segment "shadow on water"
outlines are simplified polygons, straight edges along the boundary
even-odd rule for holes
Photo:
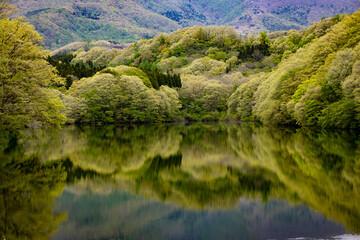
[[[244,124],[170,124],[154,126],[149,125],[96,128],[66,128],[59,134],[41,134],[19,142],[14,135],[3,148],[1,167],[1,208],[0,231],[9,239],[48,239],[62,221],[60,230],[53,239],[68,239],[85,238],[92,239],[125,239],[129,238],[144,239],[203,239],[214,238],[241,239],[286,238],[299,236],[324,237],[345,232],[342,226],[351,232],[360,233],[360,151],[358,132],[270,129]],[[69,217],[67,222],[64,213],[68,211]],[[212,226],[212,231],[207,231],[207,226]]]

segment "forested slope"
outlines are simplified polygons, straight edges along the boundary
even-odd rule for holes
[[[149,11],[132,1],[112,1],[108,0],[95,2],[91,0],[83,1],[65,0],[67,1],[45,0],[19,0],[14,3],[19,10],[17,16],[24,16],[45,38],[45,46],[50,49],[58,48],[72,42],[82,40],[82,41],[105,40],[111,41],[117,43],[121,42],[123,43],[132,42],[141,38],[150,38],[162,32],[173,31],[181,27],[176,22],[161,15]]]
[[[304,31],[275,32],[267,35],[263,33],[256,37],[238,38],[235,30],[230,27],[193,27],[182,29],[170,34],[163,34],[151,40],[142,40],[129,46],[123,50],[99,48],[92,48],[87,51],[78,50],[73,61],[93,61],[98,64],[109,66],[129,65],[146,74],[154,88],[154,79],[149,72],[162,72],[181,76],[181,87],[172,85],[176,89],[180,103],[180,119],[193,121],[204,120],[209,121],[221,119],[254,120],[267,124],[353,128],[359,126],[357,90],[358,86],[359,34],[360,21],[358,12],[349,16],[345,15],[322,20]],[[172,120],[165,117],[160,119]]]
[[[78,1],[72,0],[59,1],[55,0],[18,0],[13,2],[19,10],[17,15],[26,17],[41,35],[45,36],[45,44],[47,48],[52,49],[63,46],[71,42],[82,40],[83,41],[106,40],[118,43],[126,43],[145,38],[151,38],[162,32],[171,32],[177,29],[199,25],[205,26],[210,25],[217,25],[234,26],[238,33],[244,35],[258,33],[262,31],[268,32],[295,29],[303,29],[320,20],[337,14],[352,13],[360,7],[360,2],[356,0],[305,0],[301,1],[283,0],[259,0],[255,1],[247,0],[199,0],[195,1],[181,0],[172,0],[168,1],[158,0],[118,0],[114,1],[106,0],[101,1],[87,0]]]
[[[229,101],[234,107],[231,111],[241,117],[244,111],[248,110],[247,106],[251,105],[251,114],[264,123],[281,124],[297,124],[303,126],[341,127],[342,128],[355,127],[359,126],[359,62],[360,46],[359,42],[360,20],[360,13],[356,12],[350,16],[346,16],[343,20],[328,30],[324,36],[314,39],[311,43],[285,58],[274,71],[258,80],[253,80],[242,86],[236,91]],[[244,103],[243,93],[249,92],[248,86],[259,85],[250,91],[253,96]]]
[[[37,45],[41,40],[32,27],[21,20],[2,19],[2,30],[5,43],[1,45],[2,58],[1,67],[6,70],[2,78],[2,89],[1,122],[3,126],[30,127],[55,126],[60,127],[66,115],[66,123],[95,124],[142,122],[196,121],[238,120],[247,121],[257,121],[271,125],[320,126],[326,128],[355,128],[359,126],[359,51],[360,11],[349,16],[345,15],[324,19],[303,31],[293,30],[240,38],[233,27],[188,27],[169,34],[162,34],[152,39],[143,39],[122,49],[115,45],[105,41],[89,43],[74,43],[55,52],[52,56]],[[16,81],[25,84],[23,89]],[[21,41],[22,35],[27,40]],[[14,119],[25,119],[18,122]],[[35,104],[25,104],[31,101]]]

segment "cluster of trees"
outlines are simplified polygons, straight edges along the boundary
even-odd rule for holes
[[[20,19],[15,19],[11,20],[4,18],[0,20],[0,85],[0,130],[6,129],[12,131],[28,127],[32,127],[36,128],[43,127],[51,127],[60,128],[65,122],[66,117],[61,111],[64,107],[60,99],[50,87],[59,85],[64,83],[62,78],[55,74],[53,67],[45,60],[50,53],[42,49],[39,45],[42,41],[42,39],[32,26]]]
[[[266,124],[354,128],[360,125],[358,95],[359,41],[356,34],[360,31],[358,22],[359,12],[349,16],[345,15],[323,20],[304,31],[290,31],[267,34],[263,33],[256,37],[238,38],[232,27],[194,27],[182,29],[168,35],[164,34],[149,40],[142,40],[123,49],[111,48],[110,43],[98,44],[77,44],[79,49],[73,53],[51,56],[39,46],[42,40],[32,27],[21,20],[2,19],[1,29],[3,40],[0,49],[2,56],[1,66],[4,70],[1,79],[1,108],[0,121],[2,125],[15,128],[55,126],[59,128],[65,123],[65,115],[68,123],[96,124],[128,122],[156,122],[185,120],[192,121],[243,120],[260,121]],[[56,67],[57,72],[49,63]]]
[[[152,85],[155,89],[159,89],[161,85],[165,85],[172,88],[181,88],[182,84],[181,83],[181,79],[180,74],[171,74],[169,71],[165,74],[160,71],[150,63],[146,62],[145,62],[140,65],[140,69],[144,71],[149,79]]]
[[[237,49],[239,53],[238,58],[244,60],[251,58],[249,59],[254,59],[258,61],[261,60],[263,56],[267,56],[270,55],[270,43],[268,38],[267,37],[266,33],[262,32],[261,31],[260,36],[259,43],[255,44],[253,42],[253,38],[250,38],[250,41],[242,44]]]
[[[104,123],[137,122],[153,122],[174,121],[179,119],[179,109],[181,106],[177,91],[165,85],[161,86],[158,90],[145,85],[144,83],[151,84],[148,79],[143,77],[145,74],[139,69],[133,69],[134,73],[128,70],[126,71],[121,67],[106,69],[90,78],[85,78],[73,84],[70,88],[68,94],[63,94],[64,103],[67,108],[68,121],[83,123],[99,124]]]
[[[329,20],[338,23],[330,28],[326,33],[311,43],[306,45],[293,54],[287,54],[287,58],[280,62],[276,70],[258,79],[254,79],[238,88],[230,100],[230,113],[241,119],[245,116],[259,120],[265,124],[311,126],[318,126],[326,128],[356,128],[360,126],[358,94],[359,84],[358,77],[359,73],[360,45],[358,35],[360,31],[360,11],[348,16],[342,17],[342,19],[334,18]],[[301,43],[301,37],[296,41]]]
[[[192,121],[218,121],[219,119],[226,120],[227,100],[231,93],[233,88],[231,84],[226,84],[218,80],[213,80],[208,78],[204,76],[199,76],[187,75],[183,77],[183,86],[180,91],[180,99],[182,103],[182,112],[185,120]]]
[[[87,60],[85,63],[81,60],[75,63],[71,63],[75,56],[70,53],[68,54],[63,54],[48,56],[47,60],[50,64],[56,68],[60,76],[66,79],[66,88],[69,89],[73,82],[75,77],[76,80],[86,77],[90,77],[101,70],[105,68],[105,66],[101,66],[97,64],[92,62],[91,60]]]
[[[46,36],[45,45],[47,48],[54,49],[78,40],[105,40],[120,43],[127,43],[134,42],[142,38],[151,38],[162,32],[166,32],[173,31],[179,28],[178,24],[171,20],[147,10],[138,5],[127,1],[122,4],[113,4],[111,0],[107,0],[95,3],[79,1],[57,2],[49,0],[45,0],[41,5],[35,0],[28,0],[29,7],[21,9],[28,21],[37,28],[41,35]]]

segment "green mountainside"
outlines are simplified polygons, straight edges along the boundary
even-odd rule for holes
[[[88,41],[93,40],[108,40],[116,43],[121,42],[133,42],[138,39],[152,37],[162,32],[174,31],[180,27],[177,23],[165,17],[147,10],[132,1],[112,1],[108,0],[102,1],[73,1],[75,0],[59,1],[42,0],[36,1],[20,0],[15,4],[19,9],[18,16],[25,16],[30,23],[33,24],[40,33],[45,36],[45,45],[49,48],[56,48],[75,41],[84,40]]]
[[[121,121],[209,121],[229,119],[259,121],[265,124],[354,128],[360,125],[358,94],[358,79],[360,12],[349,15],[344,15],[322,20],[304,31],[295,31],[275,32],[267,35],[263,32],[257,37],[238,38],[233,27],[191,27],[179,30],[170,34],[163,34],[155,38],[136,42],[123,49],[100,47],[83,47],[73,53],[72,64],[91,61],[95,64],[108,67],[91,78],[76,81],[69,89],[69,96],[96,102],[105,97],[97,119],[80,116],[72,120],[86,122]],[[145,102],[138,102],[118,108],[108,97],[121,93],[124,98],[126,90],[108,89],[106,81],[114,82],[119,81],[127,87],[136,82],[142,80],[144,85],[136,87],[150,94],[137,96]],[[167,94],[169,103],[163,106],[159,103],[168,99],[157,95],[161,84],[170,87]],[[175,83],[171,76],[180,76],[181,84]],[[129,103],[138,92],[129,93],[133,96],[124,102]],[[71,114],[75,116],[79,109],[73,109]],[[105,118],[107,112],[113,117]],[[67,45],[61,51],[66,52]],[[180,107],[173,110],[174,105]],[[96,88],[96,94],[92,91]]]
[[[123,46],[104,41],[88,42],[76,42],[55,51],[52,56],[37,45],[42,41],[31,25],[19,20],[1,19],[0,40],[2,91],[0,96],[2,100],[0,122],[6,128],[20,129],[25,126],[35,128],[53,126],[60,128],[63,123],[89,124],[94,125],[127,123],[132,122],[210,121],[229,120],[257,121],[267,125],[313,126],[327,128],[356,128],[360,126],[359,68],[360,54],[360,11],[348,15],[337,15],[314,24],[306,30],[292,30],[239,38],[234,27],[199,26],[180,29],[169,34],[162,34],[152,39],[145,39]]]
[[[303,29],[324,17],[330,17],[336,14],[352,13],[360,7],[360,2],[356,0],[342,0],[338,1],[332,0],[328,1],[324,0],[294,2],[290,0],[277,1],[263,0],[254,1],[246,0],[201,1],[177,0],[164,1],[160,0],[119,0],[113,1],[107,0],[103,1],[85,0],[81,1],[69,0],[62,1],[50,0],[19,0],[14,3],[19,9],[18,16],[25,16],[31,24],[35,26],[37,31],[46,37],[45,44],[47,48],[54,49],[75,41],[107,40],[116,43],[134,42],[136,40],[144,38],[151,38],[163,32],[171,32],[180,28],[197,25],[221,25],[234,26],[237,32],[244,35],[253,33],[295,29]]]

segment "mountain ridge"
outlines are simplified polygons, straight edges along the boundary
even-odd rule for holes
[[[71,42],[80,41],[105,40],[117,43],[133,42],[142,38],[151,38],[164,32],[171,32],[183,27],[213,25],[234,26],[237,32],[242,35],[264,32],[268,32],[295,29],[303,29],[320,20],[324,17],[329,17],[339,14],[349,14],[358,10],[360,4],[360,0],[319,0],[315,1],[307,0],[296,2],[289,0],[279,0],[275,1],[265,0],[252,1],[248,0],[199,1],[183,0],[178,1],[174,0],[165,1],[161,0],[108,0],[103,1],[95,0],[67,0],[63,1],[51,0],[19,0],[14,3],[20,9],[16,16],[25,16],[45,38],[45,47],[53,49],[66,45]]]

